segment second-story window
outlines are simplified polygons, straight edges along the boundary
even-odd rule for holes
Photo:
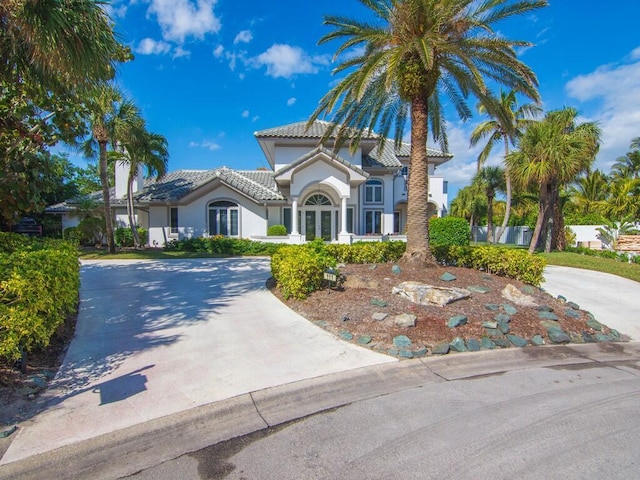
[[[368,180],[365,185],[365,203],[372,204],[378,204],[383,203],[383,184],[381,180],[377,179]]]

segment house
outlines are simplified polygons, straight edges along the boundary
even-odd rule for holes
[[[208,170],[181,170],[170,173],[158,181],[143,180],[140,174],[134,186],[136,219],[139,225],[149,230],[149,245],[160,246],[173,239],[216,235],[293,243],[301,243],[320,237],[329,242],[349,243],[358,239],[378,239],[383,235],[401,235],[405,228],[407,209],[407,179],[410,145],[405,143],[397,151],[392,140],[387,141],[381,151],[377,146],[379,138],[377,134],[364,135],[356,152],[351,153],[347,146],[336,151],[319,143],[330,123],[316,120],[308,129],[305,121],[260,131],[254,134],[272,170],[236,170],[225,167]],[[436,174],[437,167],[450,160],[453,156],[429,148],[429,204],[432,215],[442,216],[446,214],[447,196],[447,182]],[[118,161],[111,202],[116,222],[123,227],[128,225],[125,200],[128,164]],[[78,212],[72,200],[47,208],[48,212],[62,214],[64,228],[78,224]],[[285,226],[288,234],[285,238],[266,237],[268,227],[279,224]],[[100,202],[103,195],[99,192],[92,196]]]

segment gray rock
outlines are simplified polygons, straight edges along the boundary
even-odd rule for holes
[[[440,280],[450,282],[448,281],[452,281],[456,280],[457,277],[454,275],[448,272],[446,272],[440,276]]]
[[[482,337],[481,341],[480,342],[480,346],[481,350],[486,350],[495,349],[496,345],[490,338],[486,337]]]
[[[579,305],[574,302],[571,302],[571,301],[567,303],[568,304],[566,305],[575,310],[579,310],[580,309]]]
[[[533,297],[524,294],[513,285],[508,283],[502,291],[502,296],[507,300],[517,305],[534,307],[538,305],[537,304]]]
[[[401,349],[404,348],[411,347],[412,343],[410,339],[406,336],[404,335],[400,335],[393,338],[393,342],[394,346]]]
[[[503,304],[501,305],[507,315],[512,316],[516,314],[517,313],[517,309],[513,306],[509,304]]]
[[[590,312],[586,312],[587,317],[592,320],[596,320],[595,316]]]
[[[555,313],[548,311],[538,311],[538,317],[542,319],[557,321],[558,321],[558,317]]]
[[[510,347],[510,343],[508,339],[504,337],[494,337],[492,339],[496,346],[501,348],[505,348]]]
[[[443,306],[461,299],[468,298],[471,294],[468,290],[454,287],[439,287],[411,281],[407,281],[400,284],[392,289],[392,294],[397,294],[409,300],[414,303],[424,305],[434,305]]]
[[[385,307],[388,305],[387,302],[384,301],[376,298],[372,298],[374,299],[371,299],[370,304],[376,306],[381,307]]]
[[[588,332],[587,331],[583,331],[581,334],[585,343],[595,343],[596,341],[594,337]]]
[[[413,358],[413,352],[408,350],[399,350],[399,356],[401,357],[410,359]]]
[[[394,316],[394,324],[401,327],[415,327],[416,315],[405,313]]]
[[[535,288],[529,285],[525,285],[524,287],[523,285],[522,291],[523,293],[531,295],[535,293]]]
[[[388,349],[387,352],[389,355],[394,356],[399,356],[399,350],[395,349]]]
[[[528,341],[524,338],[517,335],[510,334],[505,336],[507,337],[507,338],[514,346],[519,347],[523,347],[527,345]]]
[[[594,318],[589,318],[586,322],[587,326],[597,331],[602,331],[603,327],[603,325]]]
[[[597,333],[595,336],[596,341],[599,342],[608,342],[613,341],[613,338],[611,336],[601,333]]]
[[[492,311],[498,311],[500,307],[498,304],[488,303],[490,304],[485,304],[485,309]]]
[[[449,318],[447,322],[447,326],[450,328],[454,328],[467,324],[467,316],[463,315],[456,315],[456,316]]]
[[[491,337],[501,337],[503,334],[500,330],[496,329],[486,329],[486,334],[490,336]]]
[[[498,329],[501,333],[506,334],[510,332],[510,330],[509,321],[504,319],[505,318],[501,318],[498,322]]]
[[[497,329],[498,325],[498,322],[496,321],[485,321],[482,323],[482,327],[484,328],[493,329]]]
[[[375,321],[384,321],[388,316],[388,314],[383,312],[376,312],[372,314],[372,319]]]
[[[45,375],[33,375],[27,378],[30,385],[40,389],[45,388],[46,388],[47,384],[47,379],[43,376]]]
[[[531,338],[531,343],[536,346],[541,346],[545,344],[543,337],[540,335],[536,335]]]
[[[413,357],[416,358],[421,358],[425,356],[428,352],[428,351],[427,347],[423,347],[413,351]]]
[[[485,274],[481,274],[481,279],[489,281],[493,281],[493,276],[489,274],[483,273]]]
[[[563,331],[560,328],[554,327],[546,329],[550,340],[554,343],[562,344],[570,342],[570,337]]]
[[[391,270],[393,274],[398,275],[402,272],[402,271],[401,267],[397,265],[393,265]]]
[[[580,318],[581,316],[579,312],[579,311],[570,308],[566,310],[565,313],[568,317],[575,318]]]
[[[357,275],[348,275],[343,283],[343,287],[349,289],[349,288],[372,289],[377,289],[381,287],[378,281]]]
[[[466,346],[468,350],[468,351],[472,352],[479,351],[481,348],[480,342],[477,339],[473,338],[469,338],[466,342]]]
[[[433,346],[432,350],[432,354],[437,355],[443,355],[448,353],[450,349],[450,346],[448,342],[441,342]]]
[[[505,313],[499,313],[493,317],[496,322],[500,323],[501,321],[504,322],[509,322],[510,320],[510,316]]]
[[[483,294],[486,293],[490,292],[490,290],[488,287],[477,285],[470,285],[465,288],[473,293]]]
[[[320,321],[315,321],[314,323],[319,326],[324,328],[328,326],[328,322],[323,320],[318,320]]]
[[[467,351],[467,349],[464,340],[460,337],[455,337],[450,343],[451,350],[453,350],[459,352],[463,352]]]
[[[541,323],[544,327],[545,329],[554,328],[560,328],[558,323],[553,321],[541,321]]]
[[[371,343],[372,339],[372,337],[367,335],[365,335],[358,337],[357,342],[357,343],[363,345],[367,345]]]
[[[537,307],[536,310],[540,312],[553,312],[553,308],[548,305],[544,304]]]
[[[354,335],[347,331],[340,331],[339,334],[340,337],[345,340],[352,340]]]
[[[611,336],[614,341],[618,341],[621,339],[621,335],[620,334],[617,330],[613,329],[610,329],[609,332],[609,336]]]
[[[563,302],[566,302],[567,300],[567,298],[562,295],[558,295],[557,298],[559,300]]]

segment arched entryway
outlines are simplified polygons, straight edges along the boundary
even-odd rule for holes
[[[326,194],[317,193],[309,196],[305,201],[301,209],[303,232],[308,242],[317,238],[321,238],[325,241],[330,241],[336,238],[337,208]]]

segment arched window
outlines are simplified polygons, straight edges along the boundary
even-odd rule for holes
[[[365,203],[372,204],[379,204],[383,203],[383,182],[378,179],[373,179],[367,181],[365,185]]]
[[[307,199],[305,203],[305,206],[331,206],[332,204],[330,200],[324,195],[320,194],[314,194]]]
[[[228,201],[211,202],[208,206],[208,230],[210,236],[218,235],[229,236],[239,236],[239,209],[236,203]]]

